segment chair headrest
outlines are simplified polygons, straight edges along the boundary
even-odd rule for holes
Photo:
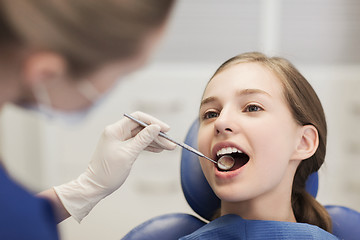
[[[220,207],[220,200],[214,193],[208,183],[203,173],[197,156],[194,154],[184,149],[183,148],[181,159],[181,182],[184,195],[188,203],[195,212],[205,219],[210,220],[215,213]],[[197,149],[197,138],[199,126],[198,120],[195,120],[189,130],[185,140],[185,143]],[[317,172],[310,175],[306,183],[306,189],[312,196],[316,197],[318,189],[318,176]]]

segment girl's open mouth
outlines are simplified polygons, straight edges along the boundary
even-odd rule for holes
[[[233,162],[233,166],[229,169],[223,169],[217,166],[218,171],[223,172],[227,172],[234,171],[242,167],[246,164],[247,164],[249,160],[249,156],[238,149],[234,147],[226,147],[217,151],[217,161],[219,161],[221,157],[221,162],[231,165]]]

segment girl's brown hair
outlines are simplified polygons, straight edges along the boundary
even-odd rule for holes
[[[121,60],[135,55],[146,37],[149,33],[163,24],[168,15],[175,0],[59,0],[0,0],[0,43],[2,47],[10,44],[29,46],[42,49],[55,51],[63,55],[69,62],[70,70],[74,75],[91,70],[97,66],[115,60]]]
[[[331,232],[332,225],[330,216],[324,207],[311,196],[305,189],[305,184],[308,177],[311,173],[318,171],[320,167],[324,162],[326,150],[327,126],[324,112],[320,100],[312,87],[309,83],[295,67],[286,59],[278,57],[268,57],[261,53],[255,52],[251,52],[238,55],[230,59],[224,63],[217,69],[212,78],[223,70],[240,63],[244,63],[255,62],[261,64],[266,67],[276,75],[281,80],[283,87],[283,93],[294,118],[300,125],[312,125],[317,129],[319,137],[319,145],[314,155],[300,162],[294,177],[291,198],[292,202],[292,206],[297,222],[307,223],[319,226],[325,230]]]

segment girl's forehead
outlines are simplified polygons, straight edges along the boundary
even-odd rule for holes
[[[266,92],[271,95],[280,96],[282,95],[283,88],[281,80],[270,70],[266,67],[259,63],[240,63],[228,67],[214,76],[209,82],[206,88],[204,94],[204,98],[208,95],[218,95],[229,94],[232,92],[247,89],[258,89]]]

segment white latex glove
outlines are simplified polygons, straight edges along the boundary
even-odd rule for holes
[[[66,184],[54,187],[54,189],[66,210],[79,222],[84,218],[99,201],[110,194],[121,186],[128,176],[134,162],[140,153],[145,149],[149,151],[158,152],[165,150],[173,150],[176,146],[169,141],[157,135],[161,131],[165,132],[169,130],[168,125],[149,115],[141,112],[136,112],[130,115],[150,125],[144,129],[135,122],[125,117],[116,123],[106,127],[100,139],[91,161],[86,171],[76,179]]]

